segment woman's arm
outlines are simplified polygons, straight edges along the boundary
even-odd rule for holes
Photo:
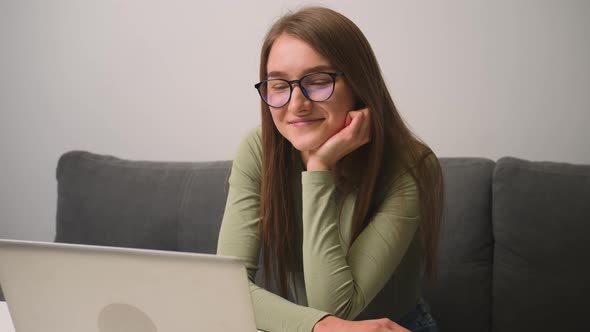
[[[399,175],[390,188],[383,202],[366,227],[352,244],[348,253],[340,245],[338,226],[338,205],[335,199],[335,185],[330,171],[304,172],[302,176],[303,196],[303,263],[308,304],[313,307],[333,314],[344,319],[353,319],[369,304],[390,278],[406,252],[418,228],[418,196],[417,189],[412,177],[407,173]]]
[[[397,172],[395,179],[382,203],[366,227],[354,242],[348,252],[341,248],[338,227],[339,205],[335,198],[336,190],[331,170],[342,157],[370,141],[371,133],[370,121],[371,113],[369,109],[349,112],[345,127],[317,149],[304,156],[308,171],[302,174],[303,202],[303,263],[308,305],[329,312],[346,319],[353,319],[367,306],[390,278],[408,249],[418,227],[418,192],[413,178],[407,173]],[[391,168],[392,173],[397,171]]]
[[[238,257],[245,263],[250,281],[250,288],[257,326],[260,329],[267,331],[293,331],[310,332],[317,321],[328,314],[315,309],[297,305],[259,287],[253,283],[257,269],[259,253],[259,236],[257,228],[260,217],[260,187],[261,165],[260,130],[256,129],[251,132],[239,147],[237,155],[233,162],[231,175],[229,181],[230,187],[219,237],[217,252],[218,254]]]

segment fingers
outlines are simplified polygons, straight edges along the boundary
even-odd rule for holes
[[[370,142],[371,115],[368,108],[357,111],[352,111],[348,113],[347,118],[347,123],[350,116],[350,124],[346,124],[349,128],[350,126],[352,137],[360,142],[360,146]]]
[[[351,118],[350,114],[347,114],[345,121],[345,127],[346,127],[350,125],[352,121],[352,116]]]

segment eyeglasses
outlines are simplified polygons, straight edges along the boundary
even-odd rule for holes
[[[317,72],[305,75],[298,80],[272,79],[268,80],[264,80],[256,84],[255,87],[258,91],[263,101],[269,106],[275,108],[279,108],[284,106],[290,101],[295,84],[298,84],[302,93],[308,100],[318,102],[324,101],[330,98],[333,93],[335,85],[335,78],[345,75],[341,72],[330,73],[328,72]]]

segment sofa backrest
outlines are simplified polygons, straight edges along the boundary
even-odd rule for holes
[[[441,238],[439,248],[437,276],[432,282],[425,280],[423,285],[424,295],[431,307],[441,331],[477,331],[482,332],[489,331],[491,318],[491,309],[493,246],[491,213],[492,187],[492,175],[495,163],[489,159],[469,158],[444,158],[440,160],[444,178],[446,195],[446,217],[441,229]]]
[[[65,153],[59,160],[57,169],[58,199],[55,242],[61,242],[208,253],[215,253],[218,234],[226,198],[226,182],[231,165],[231,161],[207,162],[160,162],[132,161],[80,151]]]
[[[501,158],[497,163],[493,178],[493,233],[495,241],[494,248],[492,327],[496,332],[521,331],[576,331],[589,330],[585,318],[589,308],[588,299],[590,295],[590,165],[575,165],[551,162],[533,162],[512,158]]]

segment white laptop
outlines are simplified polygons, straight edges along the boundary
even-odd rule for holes
[[[80,245],[7,240],[0,240],[0,281],[16,332],[196,332],[256,331],[254,316],[245,267],[239,260],[233,258],[201,254]]]

